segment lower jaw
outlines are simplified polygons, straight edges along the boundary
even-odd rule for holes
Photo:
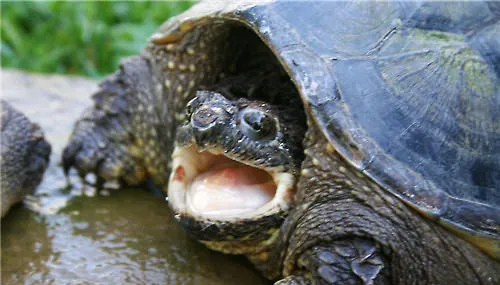
[[[242,220],[229,222],[205,220],[199,220],[187,215],[179,214],[175,215],[176,219],[186,232],[193,238],[206,245],[208,248],[228,254],[236,254],[255,255],[267,250],[274,242],[280,227],[285,219],[287,214],[284,210],[283,212],[261,217],[257,219],[247,220]]]

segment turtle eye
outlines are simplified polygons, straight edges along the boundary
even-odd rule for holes
[[[277,131],[276,120],[269,115],[262,111],[253,109],[246,109],[241,113],[240,122],[241,120],[240,127],[243,133],[250,138],[256,140],[262,140],[275,137]]]

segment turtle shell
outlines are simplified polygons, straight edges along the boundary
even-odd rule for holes
[[[314,120],[337,151],[356,168],[381,186],[430,218],[438,220],[445,226],[466,234],[470,240],[482,239],[480,247],[500,257],[500,9],[500,4],[491,2],[430,3],[410,2],[282,2],[272,1],[264,3],[207,1],[196,6],[189,11],[167,22],[151,40],[161,42],[174,41],[200,23],[223,20],[231,24],[237,22],[250,28],[270,48],[294,82],[302,98],[309,118]]]

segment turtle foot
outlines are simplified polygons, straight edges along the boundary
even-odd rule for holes
[[[129,107],[132,103],[130,96],[126,96],[125,88],[118,76],[113,76],[102,83],[99,91],[93,95],[94,106],[86,110],[81,118],[76,123],[69,144],[65,147],[62,158],[64,170],[67,175],[71,168],[75,168],[79,173],[81,177],[85,177],[88,173],[94,173],[97,177],[98,184],[104,181],[120,181],[129,184],[138,184],[146,180],[146,172],[141,163],[141,151],[134,146],[136,141],[131,124],[131,113]]]

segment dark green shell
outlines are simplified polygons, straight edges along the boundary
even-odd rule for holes
[[[234,20],[247,25],[271,48],[297,86],[309,114],[316,122],[337,151],[355,167],[386,189],[429,217],[439,220],[446,225],[474,236],[480,236],[493,241],[493,246],[498,246],[500,238],[500,4],[491,2],[430,3],[410,2],[371,2],[367,3],[274,1],[256,4],[236,2],[224,3],[207,1],[164,25],[159,32],[173,37],[188,30],[192,26],[210,19]]]

